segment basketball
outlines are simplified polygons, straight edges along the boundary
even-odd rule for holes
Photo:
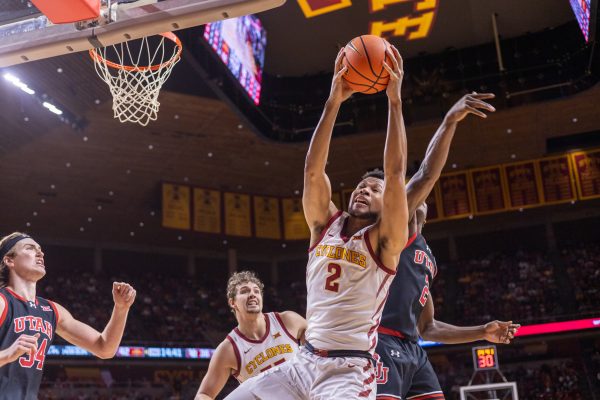
[[[344,63],[348,68],[343,77],[353,90],[366,94],[373,94],[385,89],[389,80],[389,74],[382,64],[387,59],[386,50],[390,45],[385,39],[374,35],[362,35],[351,40],[345,47],[345,51]]]

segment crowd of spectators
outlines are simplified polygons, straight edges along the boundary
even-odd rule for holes
[[[458,318],[457,323],[464,324],[478,324],[496,319],[517,321],[522,324],[543,322],[555,316],[567,313],[560,301],[559,289],[556,281],[554,267],[546,255],[536,252],[529,252],[519,251],[514,254],[494,253],[481,257],[457,263],[456,267],[459,273],[458,290],[455,313]]]
[[[598,311],[600,302],[600,244],[596,243],[589,243],[582,247],[582,245],[564,248],[561,253],[561,255],[572,283],[576,300],[577,308],[578,313],[587,314]]]
[[[600,302],[600,246],[595,243],[588,246],[564,249],[560,261],[570,280],[576,310],[568,309],[562,300],[569,285],[558,285],[556,275],[556,265],[546,253],[518,251],[512,254],[498,253],[448,264],[440,262],[438,275],[431,287],[438,319],[461,325],[479,324],[495,319],[517,321],[522,324],[540,323],[563,318],[571,319],[598,311]],[[126,272],[116,274],[87,272],[78,275],[51,273],[41,282],[39,294],[64,305],[76,317],[101,330],[108,320],[113,304],[111,286],[114,280],[132,282],[138,293],[134,309],[130,314],[124,339],[126,343],[149,343],[215,345],[235,326],[235,321],[226,301],[224,280],[201,276],[191,277],[157,273],[145,274]],[[278,286],[266,285],[264,297],[265,311],[293,310],[304,316],[306,311],[306,289],[304,281],[297,281]],[[450,290],[454,292],[452,307],[447,307],[445,301]],[[450,271],[457,279],[448,280]]]

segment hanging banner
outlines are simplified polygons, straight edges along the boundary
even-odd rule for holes
[[[310,237],[310,231],[305,219],[302,206],[302,200],[299,198],[286,198],[282,200],[284,224],[284,237],[286,240],[309,239]]]
[[[341,193],[337,192],[333,192],[332,195],[331,201],[332,199],[332,201],[338,209],[339,210],[343,210],[342,206]]]
[[[578,196],[582,200],[591,199],[600,197],[600,150],[594,150],[596,151],[582,152],[577,152],[572,154],[573,163],[576,179]]]
[[[439,183],[435,183],[433,190],[430,193],[426,200],[427,208],[427,216],[426,221],[431,222],[439,221],[442,216],[440,212],[440,208],[439,204],[441,203],[439,189]]]
[[[225,215],[225,234],[235,236],[239,236],[248,237],[252,236],[251,229],[250,195],[231,193],[224,193]]]
[[[570,160],[568,154],[563,156],[551,157],[537,160],[541,174],[542,191],[543,199],[545,204],[554,204],[568,202],[575,200],[575,190]]]
[[[348,209],[351,197],[354,190],[355,189],[346,189],[341,192],[342,197],[341,202],[342,200],[342,206],[341,210],[346,211],[348,211]]]
[[[541,194],[541,180],[534,161],[526,161],[503,166],[506,178],[506,189],[508,196],[508,204],[510,209],[522,209],[541,205],[542,192]]]
[[[480,215],[494,213],[507,210],[507,203],[504,194],[504,181],[500,166],[493,167],[473,169],[468,172],[473,190],[473,202],[475,214]]]
[[[470,199],[468,178],[466,172],[458,172],[456,173],[445,174],[440,177],[439,181],[441,196],[441,209],[445,219],[450,219],[466,217],[473,214]]]
[[[194,198],[194,230],[199,232],[219,234],[221,233],[221,193],[220,191],[198,188],[194,188],[193,192]]]
[[[190,206],[190,187],[181,185],[164,183],[162,185],[162,226],[167,228],[184,229],[189,230],[190,228],[191,213]]]
[[[275,239],[281,239],[281,223],[280,216],[279,199],[274,197],[253,196],[255,236],[260,238]]]

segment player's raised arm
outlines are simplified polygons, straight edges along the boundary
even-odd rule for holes
[[[211,358],[209,365],[208,370],[201,383],[198,391],[194,400],[213,400],[221,392],[232,372],[238,368],[233,346],[229,340],[224,340],[217,348]]]
[[[129,284],[120,282],[121,283],[114,282],[112,292],[115,305],[110,319],[102,333],[99,332],[90,326],[74,318],[65,308],[60,305],[55,303],[58,313],[58,320],[56,333],[62,337],[67,341],[88,351],[100,358],[105,359],[114,357],[122,338],[129,310],[134,301],[136,296],[136,292]]]
[[[447,344],[454,344],[467,343],[482,340],[486,340],[493,343],[497,343],[508,344],[514,337],[520,326],[519,324],[513,324],[512,321],[505,322],[501,321],[492,321],[486,324],[478,326],[461,327],[448,324],[434,319],[434,307],[432,298],[430,294],[418,322],[418,328],[420,336],[425,340],[435,341]]]
[[[402,250],[406,244],[408,237],[408,216],[405,184],[407,151],[406,134],[402,113],[401,88],[403,76],[403,61],[397,49],[393,47],[387,50],[387,57],[390,61],[383,64],[391,76],[386,90],[389,105],[387,134],[384,152],[384,175],[383,204],[378,229],[378,246],[381,260],[385,266],[395,270]]]
[[[353,92],[341,77],[346,71],[347,67],[343,65],[344,49],[341,49],[337,56],[330,94],[320,120],[312,137],[305,161],[304,178],[303,205],[305,217],[311,231],[311,244],[317,238],[329,219],[337,210],[331,201],[331,185],[325,171],[333,128],[341,103],[351,96]]]
[[[495,98],[495,95],[491,93],[472,93],[464,96],[453,105],[446,115],[443,121],[429,143],[424,159],[419,169],[411,179],[407,185],[407,197],[408,211],[409,219],[414,213],[418,206],[424,202],[433,188],[435,183],[438,179],[447,160],[450,147],[458,123],[464,119],[468,114],[473,114],[485,119],[487,116],[483,111],[495,112],[495,108],[483,100]]]

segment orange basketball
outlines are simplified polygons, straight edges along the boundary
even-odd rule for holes
[[[345,56],[343,62],[348,68],[343,77],[352,89],[365,94],[373,94],[385,89],[389,80],[389,74],[382,64],[387,58],[386,49],[391,45],[384,39],[374,35],[363,35],[353,39],[346,45],[344,50]],[[387,63],[391,66],[391,62]]]

